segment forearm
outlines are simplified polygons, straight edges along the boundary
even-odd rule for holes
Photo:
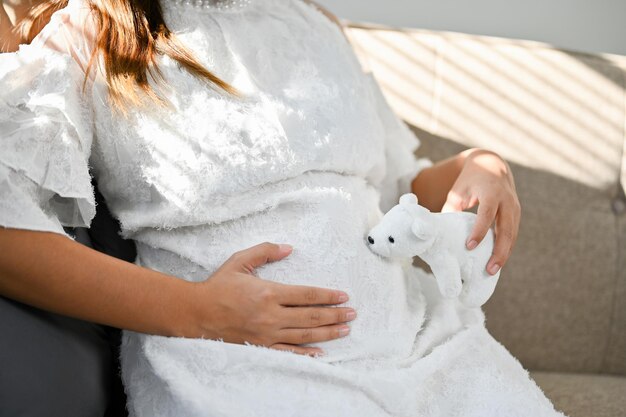
[[[178,333],[175,323],[184,321],[186,301],[185,294],[190,284],[182,280],[102,254],[63,236],[52,233],[0,228],[0,294],[39,308],[65,315],[112,326],[146,333],[170,336]]]

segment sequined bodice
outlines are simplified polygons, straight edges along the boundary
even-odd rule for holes
[[[164,0],[180,7],[192,7],[198,9],[228,11],[238,11],[248,6],[253,0]]]

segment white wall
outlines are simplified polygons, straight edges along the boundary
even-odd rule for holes
[[[543,41],[560,47],[589,52],[606,52],[626,55],[626,0],[425,0],[317,0],[340,17],[356,21],[372,22],[395,26],[454,31],[487,35]]]

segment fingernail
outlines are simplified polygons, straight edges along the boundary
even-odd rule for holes
[[[470,240],[467,244],[467,248],[470,250],[474,249],[477,245],[479,243],[475,240]]]
[[[356,312],[352,310],[352,311],[347,312],[346,317],[347,320],[350,321],[355,319],[356,317]]]
[[[344,293],[340,293],[339,297],[338,298],[339,303],[343,303],[349,300],[348,295]]]
[[[488,270],[488,271],[491,275],[495,275],[499,270],[500,269],[500,265],[496,264],[491,265]]]
[[[340,337],[346,336],[350,331],[350,327],[348,326],[343,326],[339,328],[339,333]]]
[[[288,252],[292,250],[292,246],[288,244],[279,244],[278,247],[279,247],[279,251],[284,252]]]
[[[322,350],[317,350],[319,351],[315,351],[312,355],[315,357],[321,357],[325,356],[325,352]]]

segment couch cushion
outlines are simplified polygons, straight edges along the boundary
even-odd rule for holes
[[[541,372],[531,372],[531,376],[544,391],[547,397],[551,399],[555,407],[570,417],[626,417],[626,377],[592,374],[576,374]]]
[[[619,261],[618,268],[618,275],[614,282],[612,291],[614,295],[613,304],[613,312],[610,339],[605,358],[604,368],[609,372],[618,373],[622,375],[626,375],[626,211],[618,215],[617,224],[617,228],[619,232],[620,240],[618,244]],[[626,198],[624,204],[626,207]]]
[[[503,271],[496,291],[485,307],[488,330],[502,343],[529,369],[577,372],[599,372],[605,369],[605,355],[612,340],[617,342],[617,338],[610,337],[615,300],[618,294],[614,292],[616,281],[618,253],[617,234],[609,200],[603,197],[600,191],[546,172],[511,164],[522,204],[522,219],[518,241],[512,256]],[[417,130],[422,142],[422,152],[438,161],[463,149],[455,142]],[[612,372],[620,372],[617,359],[611,365]],[[622,350],[617,356],[625,358]]]

